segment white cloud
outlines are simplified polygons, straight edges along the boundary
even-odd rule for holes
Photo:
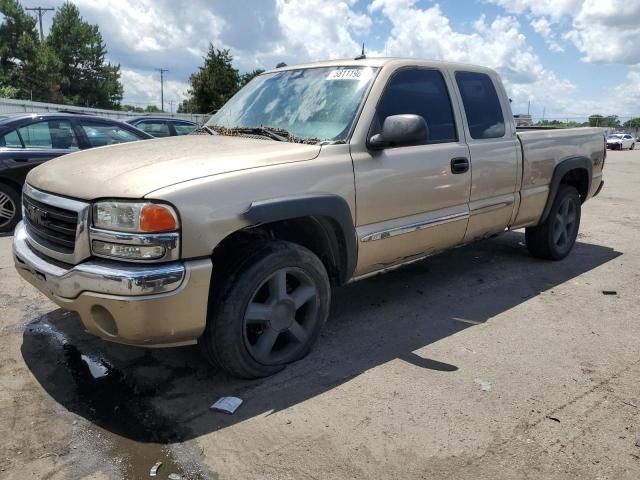
[[[354,11],[352,7],[356,0],[328,2],[321,0],[277,0],[276,5],[279,23],[285,38],[286,45],[281,46],[282,51],[299,51],[298,56],[305,60],[349,57],[357,55],[360,49],[359,44],[351,35],[362,36],[367,34],[371,26],[371,20],[367,15]]]
[[[454,29],[438,4],[421,10],[414,0],[376,0],[368,7],[371,13],[381,12],[391,24],[391,32],[383,50],[390,55],[423,57],[484,65],[495,69],[501,74],[507,90],[513,101],[513,109],[520,112],[526,111],[528,101],[560,110],[566,107],[575,87],[569,80],[559,78],[551,71],[546,69],[520,29],[520,23],[512,16],[500,16],[490,21],[483,15],[474,23],[472,33],[461,33]]]
[[[552,27],[563,31],[562,37],[572,42],[583,55],[582,59],[586,62],[597,63],[610,63],[633,64],[640,63],[640,51],[637,47],[640,42],[640,2],[625,0],[486,0],[489,2],[501,6],[509,12],[519,14],[529,14],[534,17],[533,22],[543,22],[540,27],[552,35]],[[546,33],[539,32],[544,37]]]
[[[122,103],[143,107],[151,105],[161,106],[160,78],[158,73],[144,72],[126,69],[121,69],[121,78],[124,88],[124,97]],[[171,108],[175,112],[179,103],[186,97],[186,92],[190,86],[187,83],[174,80],[164,80],[164,94],[165,110],[170,112]]]
[[[551,22],[545,17],[540,17],[531,21],[530,24],[535,31],[545,40],[550,50],[557,53],[561,53],[564,52],[564,48],[556,41],[555,35],[551,28]]]

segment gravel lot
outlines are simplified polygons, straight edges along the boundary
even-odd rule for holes
[[[334,294],[332,316],[312,355],[271,378],[258,381],[235,381],[203,364],[195,347],[151,351],[108,344],[84,333],[75,314],[60,310],[18,277],[12,266],[11,237],[0,238],[0,477],[7,479],[148,478],[151,465],[160,460],[159,480],[177,472],[185,478],[343,479],[503,478],[640,479],[640,219],[640,152],[609,152],[605,170],[606,185],[600,196],[585,205],[579,242],[571,256],[560,263],[547,263],[527,257],[521,230],[456,250],[387,274],[342,288]],[[221,395],[238,395],[246,401],[234,416],[212,413],[207,407]]]

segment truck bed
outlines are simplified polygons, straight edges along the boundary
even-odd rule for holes
[[[516,221],[516,225],[523,225],[537,220],[543,208],[549,193],[549,182],[556,166],[560,161],[573,157],[582,157],[591,158],[593,167],[591,187],[588,195],[585,200],[594,194],[600,184],[606,149],[603,130],[599,128],[582,127],[569,129],[552,129],[518,130],[517,135],[520,142],[522,154],[521,205]]]

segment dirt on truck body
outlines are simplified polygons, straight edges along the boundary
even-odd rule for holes
[[[125,344],[158,347],[198,343],[207,359],[235,376],[250,378],[269,375],[308,354],[329,314],[331,291],[337,286],[414,261],[437,252],[517,228],[525,228],[528,251],[539,259],[560,260],[570,253],[578,234],[582,205],[601,190],[606,150],[602,130],[594,128],[517,132],[505,90],[497,73],[487,68],[453,63],[394,58],[333,61],[274,69],[255,78],[214,115],[203,129],[211,134],[179,137],[94,149],[61,157],[31,171],[23,192],[24,219],[16,229],[13,246],[16,266],[21,275],[63,308],[78,312],[86,330],[104,339]]]

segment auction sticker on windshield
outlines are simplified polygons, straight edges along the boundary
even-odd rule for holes
[[[357,81],[369,77],[371,73],[370,69],[337,69],[330,72],[326,79],[327,80],[355,80]]]

